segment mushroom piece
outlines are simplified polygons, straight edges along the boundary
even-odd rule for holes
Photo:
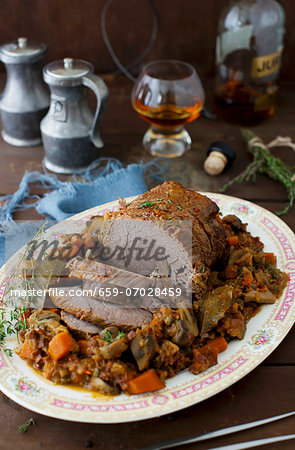
[[[118,386],[113,386],[107,383],[100,378],[96,376],[92,376],[90,380],[90,382],[91,388],[99,391],[104,394],[111,395],[115,395],[119,394],[120,391]]]
[[[251,266],[252,264],[252,256],[250,252],[250,249],[249,251],[241,250],[234,250],[231,254],[229,259],[228,264],[231,265],[235,264],[239,266]]]
[[[248,302],[253,301],[258,303],[267,304],[272,304],[276,301],[276,297],[273,293],[268,290],[269,291],[251,291],[244,294],[244,298],[245,302]]]
[[[189,328],[191,333],[194,337],[198,336],[199,332],[197,321],[194,313],[193,310],[191,310],[187,308],[181,308],[180,311],[180,315],[181,319],[186,320],[189,324]]]
[[[151,330],[148,334],[144,334],[138,333],[132,341],[130,345],[131,351],[137,363],[139,370],[141,371],[147,368],[156,351],[157,341],[152,331]]]
[[[172,335],[172,341],[173,343],[179,345],[177,346],[182,346],[186,345],[189,341],[190,335],[189,328],[189,324],[187,320],[179,320],[173,324],[170,330],[169,334]]]
[[[59,315],[54,312],[50,310],[42,310],[34,312],[33,312],[28,319],[28,323],[32,326],[35,322],[39,322],[45,320],[54,319],[58,321],[60,320],[60,319]]]
[[[188,344],[195,337],[199,335],[199,331],[196,318],[193,311],[187,308],[180,308],[179,311],[180,319],[173,323],[168,332],[169,336],[172,338],[172,342],[179,346],[183,346]]]
[[[125,335],[124,337],[115,340],[111,343],[107,344],[100,348],[101,353],[104,358],[106,359],[110,359],[119,357],[123,352],[127,350],[128,346],[128,340]]]
[[[41,327],[46,325],[48,331],[49,329],[53,336],[54,335],[60,332],[67,331],[67,328],[60,323],[60,316],[54,312],[49,310],[40,310],[42,311],[37,311],[31,314],[31,315],[28,319],[28,324],[31,326],[37,326]]]
[[[100,233],[102,229],[103,225],[103,216],[97,215],[99,216],[93,216],[87,224],[88,231],[91,236],[94,237],[96,237],[101,234]]]

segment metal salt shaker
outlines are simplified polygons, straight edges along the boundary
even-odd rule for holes
[[[16,146],[32,146],[41,144],[40,122],[48,110],[49,104],[49,91],[42,78],[42,67],[46,46],[41,43],[36,43],[25,38],[20,38],[16,41],[5,44],[0,47],[0,60],[5,64],[7,72],[7,82],[0,99],[0,110],[3,128],[2,133],[3,139],[10,144]]]
[[[45,157],[44,162],[46,167],[53,172],[68,174],[85,170],[90,163],[97,159],[100,155],[99,149],[103,147],[100,131],[100,121],[105,108],[108,96],[108,90],[102,79],[93,73],[93,67],[89,62],[66,58],[62,61],[58,61],[48,64],[43,71],[44,81],[49,84],[51,95],[50,109],[42,121],[41,126],[42,137],[45,151]],[[89,105],[87,87],[95,93],[97,100],[97,105],[95,115]]]

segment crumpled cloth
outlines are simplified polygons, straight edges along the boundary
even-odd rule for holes
[[[16,192],[10,195],[3,196],[0,200],[0,266],[5,262],[5,231],[13,229],[17,230],[17,247],[19,248],[29,241],[28,225],[26,225],[23,240],[19,222],[16,227],[13,218],[13,213],[19,210],[34,208],[43,216],[60,221],[80,212],[98,205],[125,197],[141,194],[147,190],[147,186],[144,175],[162,181],[168,165],[167,159],[165,164],[161,166],[159,157],[150,163],[142,164],[131,164],[125,167],[120,161],[114,158],[100,158],[101,164],[95,171],[91,173],[91,165],[86,173],[73,176],[73,181],[69,182],[60,181],[56,176],[46,172],[26,172],[23,177]],[[43,187],[52,191],[41,197],[35,195],[30,195],[30,183],[37,183]],[[36,231],[36,224],[32,225],[32,238]],[[25,203],[28,198],[37,200],[30,204]]]

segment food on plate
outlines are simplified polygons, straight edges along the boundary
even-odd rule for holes
[[[226,350],[228,343],[233,339],[243,339],[248,321],[266,304],[274,303],[281,295],[288,282],[288,276],[277,268],[276,258],[273,253],[265,253],[260,239],[251,235],[239,218],[233,215],[222,217],[216,204],[208,198],[170,180],[137,198],[129,204],[120,199],[120,210],[91,218],[83,231],[65,236],[63,243],[58,249],[59,255],[67,254],[61,278],[63,292],[53,291],[50,296],[55,308],[33,311],[27,321],[29,326],[19,332],[22,342],[18,350],[19,355],[50,380],[57,383],[75,385],[113,395],[123,392],[131,395],[158,390],[165,386],[165,380],[186,369],[196,375],[218,363],[218,354]]]

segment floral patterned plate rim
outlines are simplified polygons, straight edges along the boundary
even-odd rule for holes
[[[179,410],[204,400],[218,393],[242,378],[262,362],[280,343],[293,325],[295,317],[295,235],[282,220],[262,207],[245,200],[214,193],[203,193],[217,203],[223,214],[235,214],[248,224],[248,229],[252,234],[260,236],[266,250],[276,253],[279,268],[289,273],[290,280],[281,298],[273,305],[265,305],[260,313],[248,323],[246,335],[242,341],[234,341],[230,343],[227,350],[221,354],[217,365],[196,376],[186,371],[167,381],[167,385],[161,391],[133,396],[122,395],[114,397],[108,397],[83,390],[54,384],[41,376],[15,354],[11,358],[4,352],[0,351],[0,390],[17,403],[35,412],[52,417],[72,421],[94,423],[111,423],[128,422],[152,418]],[[118,208],[118,202],[114,201],[85,211],[70,218],[80,228],[91,216]],[[3,284],[5,280],[5,272],[3,266],[0,272],[0,296],[3,296]],[[9,338],[7,345],[11,348],[17,345],[17,338]],[[56,229],[66,225],[68,219],[54,226]],[[18,252],[11,258],[17,260]]]

